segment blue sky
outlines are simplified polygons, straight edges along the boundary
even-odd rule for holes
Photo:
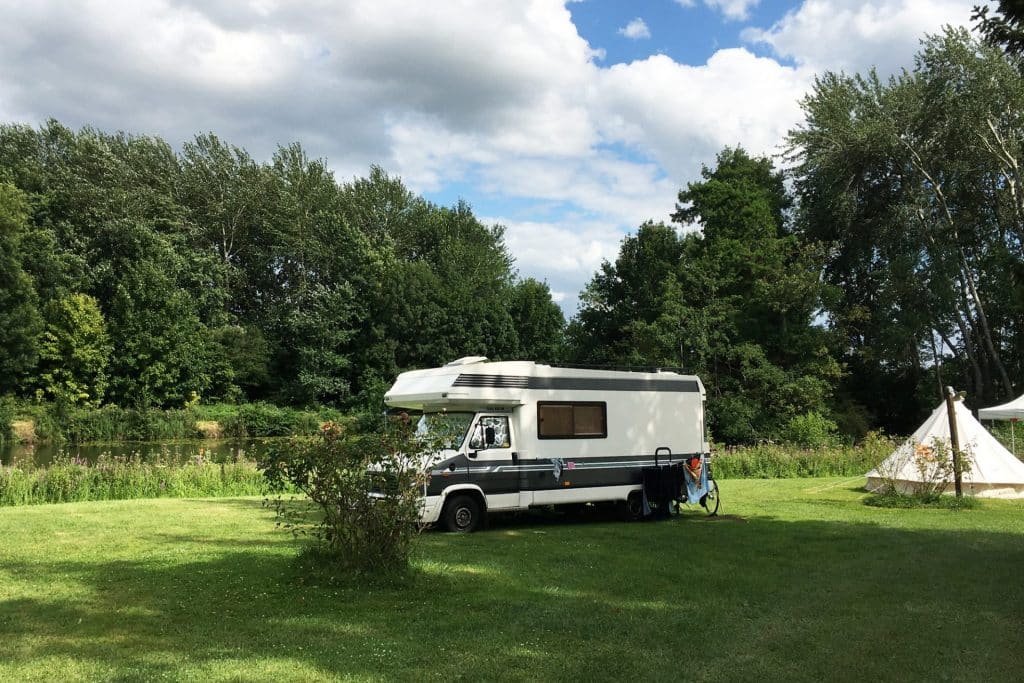
[[[604,259],[614,259],[621,238],[647,219],[668,221],[677,194],[725,146],[742,145],[754,154],[776,154],[787,131],[800,123],[799,100],[823,70],[863,71],[875,65],[884,75],[910,65],[920,37],[947,24],[967,24],[974,0],[648,0],[626,3],[603,0],[484,0],[464,2],[393,0],[145,0],[125,4],[85,3],[71,13],[60,0],[0,0],[0,120],[39,124],[52,117],[71,125],[158,135],[177,145],[208,130],[264,159],[279,145],[299,141],[312,156],[324,158],[341,181],[366,174],[371,164],[379,165],[431,200],[446,205],[465,199],[485,222],[502,224],[520,274],[545,280],[568,315],[575,311],[578,293]]]

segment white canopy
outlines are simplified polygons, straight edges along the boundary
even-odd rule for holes
[[[963,491],[967,494],[981,497],[1024,498],[1024,462],[1020,461],[996,440],[973,416],[961,402],[955,402],[955,412],[961,449],[969,454],[970,468],[962,471]],[[912,492],[923,480],[919,458],[919,446],[932,446],[937,439],[949,448],[950,434],[947,406],[943,402],[907,441],[898,448],[877,468],[868,473],[866,488],[870,491],[883,488],[887,481],[893,481],[901,492]],[[946,484],[947,493],[953,489],[951,478]]]
[[[997,420],[1024,420],[1024,395],[1023,395],[1007,403],[1000,405],[978,410],[980,419]]]

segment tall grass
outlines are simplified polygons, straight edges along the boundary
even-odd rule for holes
[[[814,449],[804,449],[788,444],[765,444],[716,450],[712,462],[713,471],[716,478],[788,478],[862,475],[878,465],[891,454],[898,444],[899,440],[872,433],[860,444],[853,446],[842,446],[836,445]]]
[[[226,437],[296,436],[316,434],[321,422],[342,419],[342,412],[332,409],[303,410],[264,403],[235,405],[223,404],[170,410],[123,408],[111,405],[95,408],[72,407],[60,404],[21,404],[16,412],[33,421],[36,435],[40,440],[53,443],[97,443],[123,441],[163,441],[202,438],[196,423],[200,421],[218,422],[220,435]],[[0,444],[6,436],[3,432],[5,425],[8,429],[14,414],[5,417],[3,399],[0,399]]]
[[[184,464],[171,464],[163,461],[145,462],[138,457],[118,458],[102,455],[92,466],[83,460],[63,458],[45,467],[0,467],[0,506],[165,497],[201,497],[265,495],[270,491],[262,472],[253,461],[242,459],[226,463],[214,463],[198,457]]]

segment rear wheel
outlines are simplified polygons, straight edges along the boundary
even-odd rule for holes
[[[630,493],[625,503],[625,515],[627,520],[640,520],[643,516],[643,503],[642,492],[638,490]]]
[[[480,528],[483,515],[483,511],[479,501],[476,497],[464,494],[458,494],[449,499],[445,506],[442,517],[444,526],[448,531],[456,533],[470,533]]]
[[[708,481],[708,492],[700,498],[700,503],[705,509],[709,516],[713,516],[717,514],[720,503],[719,493],[717,483],[713,479]]]

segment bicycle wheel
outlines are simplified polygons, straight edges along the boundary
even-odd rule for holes
[[[719,492],[717,484],[714,480],[709,480],[708,485],[708,491],[700,500],[701,505],[709,516],[713,516],[717,514],[720,503]]]

